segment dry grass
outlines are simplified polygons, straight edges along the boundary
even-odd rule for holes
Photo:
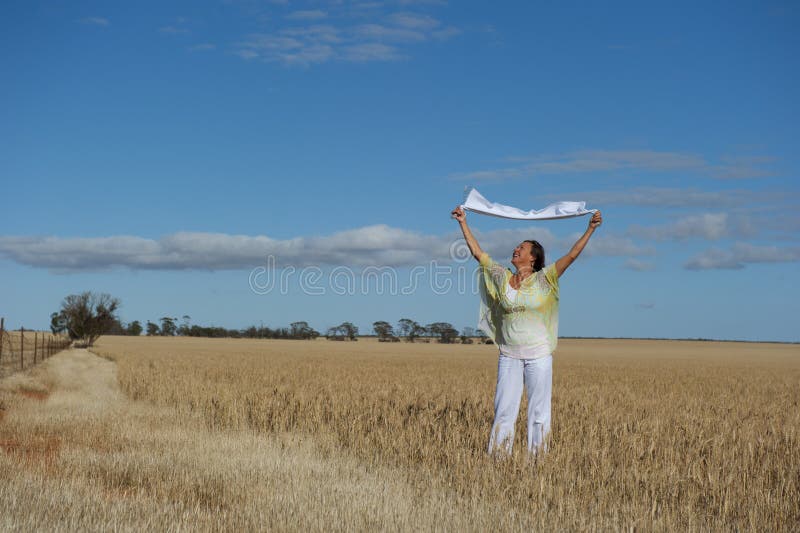
[[[0,378],[29,367],[36,363],[40,362],[48,356],[68,346],[70,342],[66,336],[54,335],[48,331],[33,331],[27,330],[23,333],[17,330],[13,331],[4,330],[0,336]]]
[[[0,428],[0,531],[113,530],[318,530],[372,529],[389,525],[410,530],[417,524],[447,523],[460,529],[469,529],[471,516],[481,513],[481,504],[463,516],[456,511],[467,507],[467,501],[454,507],[449,491],[425,491],[431,498],[420,501],[417,488],[408,484],[401,473],[389,468],[368,468],[345,454],[323,455],[308,438],[286,435],[265,437],[250,431],[209,431],[197,417],[178,415],[175,410],[133,403],[119,391],[115,365],[80,349],[63,352],[27,374],[19,373],[0,382],[0,397],[10,409]],[[35,399],[28,392],[41,393]]]
[[[553,438],[550,452],[540,461],[531,461],[524,452],[524,407],[520,418],[515,455],[506,461],[485,456],[497,360],[492,347],[358,343],[105,337],[95,350],[118,364],[99,361],[109,393],[92,400],[94,377],[67,409],[59,398],[74,380],[58,366],[80,351],[66,352],[46,362],[33,385],[6,384],[7,419],[0,423],[0,440],[13,442],[0,457],[0,506],[8,509],[17,494],[43,494],[45,512],[0,519],[0,528],[49,528],[63,512],[66,524],[90,529],[143,527],[367,529],[619,529],[632,527],[661,530],[707,529],[794,530],[800,522],[800,408],[800,347],[789,345],[647,341],[562,340],[555,361]],[[106,494],[106,503],[78,504],[78,495]],[[19,395],[21,389],[49,394],[40,398]],[[122,387],[131,402],[115,389],[115,378]],[[84,406],[105,405],[95,412]]]

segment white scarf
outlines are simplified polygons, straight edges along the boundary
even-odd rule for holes
[[[484,197],[474,188],[469,188],[465,194],[465,200],[461,208],[478,213],[509,219],[532,220],[552,219],[582,216],[587,214],[596,212],[598,210],[585,208],[585,202],[563,201],[548,205],[542,209],[525,211],[521,209],[497,203],[491,202]]]

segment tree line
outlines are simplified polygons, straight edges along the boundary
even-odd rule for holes
[[[373,323],[373,330],[379,341],[384,342],[399,342],[401,338],[408,342],[414,342],[421,339],[426,343],[433,339],[440,343],[450,344],[459,341],[463,344],[471,344],[476,337],[482,343],[487,342],[487,336],[481,331],[471,327],[466,327],[460,332],[447,322],[435,322],[424,326],[409,318],[401,318],[394,328],[391,323],[384,321],[377,321]]]
[[[121,305],[119,299],[107,295],[86,292],[65,297],[58,312],[50,314],[52,333],[67,333],[73,340],[90,347],[102,334],[138,336],[144,334],[148,336],[174,336],[220,338],[283,339],[313,340],[322,335],[304,321],[293,322],[287,327],[273,328],[253,325],[243,329],[230,329],[218,326],[203,326],[191,323],[190,315],[183,315],[180,320],[176,317],[164,316],[154,322],[149,320],[143,325],[138,319],[124,324],[116,314]],[[482,342],[487,342],[484,333],[467,326],[460,333],[448,322],[435,322],[424,326],[409,318],[401,318],[395,326],[385,321],[373,322],[373,332],[380,342],[398,342],[402,339],[408,342],[436,340],[441,343],[472,343],[476,337]],[[326,329],[325,339],[337,341],[357,341],[359,336],[359,328],[350,321]]]

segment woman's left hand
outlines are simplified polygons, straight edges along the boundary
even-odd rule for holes
[[[600,211],[596,211],[593,216],[589,222],[589,228],[594,229],[598,228],[602,223],[602,215]]]

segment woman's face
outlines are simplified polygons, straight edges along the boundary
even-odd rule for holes
[[[532,245],[528,242],[521,242],[514,250],[511,262],[518,270],[525,267],[531,267],[531,269],[535,259],[532,253]]]

